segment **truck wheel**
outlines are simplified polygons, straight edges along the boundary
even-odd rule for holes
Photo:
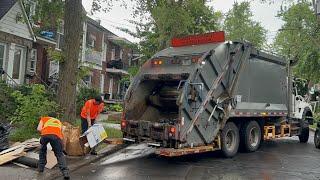
[[[301,133],[298,137],[299,137],[299,139],[300,143],[304,143],[308,142],[309,136],[309,127],[305,128],[302,128]]]
[[[257,150],[260,146],[261,140],[261,129],[257,121],[249,121],[243,125],[240,131],[240,141],[242,149],[246,152],[253,152]]]
[[[309,136],[309,129],[308,125],[310,125],[306,122],[306,118],[308,110],[305,109],[303,113],[301,123],[300,121],[301,132],[299,136],[298,135],[300,143],[304,143],[308,142]]]
[[[319,129],[317,129],[314,136],[314,143],[316,148],[320,149],[320,133]]]
[[[228,158],[232,157],[237,153],[239,146],[239,144],[240,140],[238,127],[232,122],[228,122],[223,129],[221,133],[221,149],[224,156]]]

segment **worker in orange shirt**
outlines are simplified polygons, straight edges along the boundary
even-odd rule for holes
[[[42,116],[38,125],[37,130],[41,133],[41,137],[40,141],[41,147],[39,155],[39,158],[38,169],[41,174],[44,170],[45,166],[47,162],[46,156],[47,152],[47,144],[50,143],[53,151],[57,159],[59,167],[64,177],[64,179],[70,179],[69,174],[69,170],[67,166],[65,157],[63,153],[63,146],[62,141],[63,137],[62,132],[62,125],[61,121],[53,117],[57,116],[53,113],[48,116],[43,117]]]
[[[81,114],[81,121],[82,133],[86,132],[90,126],[91,127],[94,124],[97,117],[103,110],[104,108],[104,104],[102,100],[101,96],[97,96],[96,98],[86,101],[82,109]]]

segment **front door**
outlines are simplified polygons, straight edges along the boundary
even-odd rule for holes
[[[25,62],[26,55],[25,53],[25,49],[21,47],[17,46],[15,46],[12,56],[9,58],[8,73],[15,82],[19,84],[22,84],[24,80],[25,68],[26,63]]]

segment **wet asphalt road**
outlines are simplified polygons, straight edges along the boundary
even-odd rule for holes
[[[315,148],[313,142],[313,133],[312,133],[307,144],[300,144],[297,137],[284,139],[268,142],[264,142],[260,149],[256,152],[252,153],[238,153],[237,156],[231,159],[225,159],[217,152],[203,154],[176,158],[165,158],[152,155],[132,160],[105,165],[101,165],[107,158],[100,161],[84,167],[70,174],[72,179],[85,179],[100,180],[104,179],[147,180],[166,180],[187,179],[216,180],[261,179],[267,180],[280,179],[286,179],[290,180],[301,179],[305,180],[310,179],[315,180],[320,178],[320,150]]]

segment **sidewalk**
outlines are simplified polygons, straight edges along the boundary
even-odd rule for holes
[[[16,165],[12,163],[8,163],[8,164],[1,166],[0,169],[1,178],[0,179],[13,180],[42,180],[59,179],[60,176],[62,180],[62,178],[61,173],[57,165],[52,169],[51,170],[47,169],[46,168],[43,174],[39,174],[35,168],[23,168]],[[68,167],[70,171],[71,172],[81,167],[91,163],[97,161],[102,158],[114,153],[123,148],[127,146],[125,145],[116,145],[110,144],[105,147],[98,152],[98,155],[89,155],[78,157],[73,157],[65,156],[67,157],[67,161]]]

